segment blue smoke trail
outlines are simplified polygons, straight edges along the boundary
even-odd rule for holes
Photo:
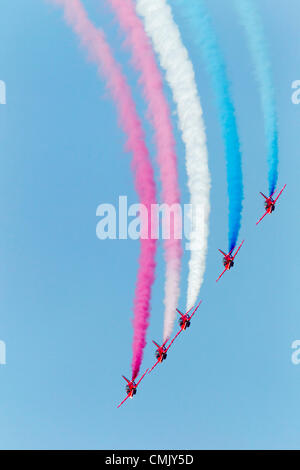
[[[252,57],[254,63],[255,73],[260,89],[261,100],[264,118],[265,131],[267,146],[268,175],[269,189],[271,195],[276,187],[278,176],[278,131],[275,101],[275,96],[274,87],[272,81],[271,64],[270,64],[268,47],[264,35],[262,22],[260,17],[253,2],[248,0],[236,0],[235,3],[241,19],[242,24],[247,34],[248,44]]]
[[[222,53],[219,47],[212,23],[202,0],[176,0],[175,4],[179,6],[182,14],[188,19],[188,27],[192,39],[201,49],[207,71],[211,77],[218,108],[219,115],[224,143],[227,169],[227,178],[229,205],[229,252],[236,245],[241,223],[243,192],[243,185],[240,146],[235,115],[235,111],[230,92],[230,86]]]

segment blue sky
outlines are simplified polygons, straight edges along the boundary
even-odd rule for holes
[[[210,232],[206,274],[201,293],[203,304],[189,331],[179,337],[166,362],[145,379],[135,398],[120,409],[115,408],[125,394],[121,374],[130,375],[132,329],[131,322],[139,243],[134,241],[101,241],[96,238],[96,208],[101,202],[117,203],[119,195],[127,195],[130,202],[137,202],[130,165],[131,158],[124,150],[125,138],[117,123],[116,111],[93,65],[87,62],[75,36],[62,20],[61,10],[39,0],[2,2],[0,20],[0,77],[7,85],[7,105],[0,105],[0,201],[1,219],[0,242],[0,340],[6,342],[8,364],[0,366],[0,448],[5,449],[106,449],[156,449],[299,448],[300,428],[300,367],[291,363],[291,343],[300,337],[300,321],[297,297],[299,220],[296,203],[300,166],[298,151],[300,107],[291,103],[291,83],[299,77],[300,61],[297,49],[300,17],[297,0],[262,0],[258,2],[270,48],[279,122],[279,186],[288,185],[274,214],[256,228],[255,223],[264,209],[258,191],[267,191],[267,170],[263,123],[258,92],[244,35],[231,2],[207,1],[226,59],[236,110],[242,148],[245,195],[241,237],[246,239],[234,269],[216,285],[215,280],[221,269],[221,260],[217,248],[227,247],[227,196],[224,151],[213,93],[199,53],[186,37],[185,42],[193,59],[207,130],[210,169],[212,177]],[[85,4],[93,21],[104,29],[130,83],[141,116],[145,116],[145,107],[136,76],[130,65],[128,52],[121,47],[123,37],[104,1],[86,0]],[[157,275],[153,291],[152,314],[143,366],[153,365],[154,357],[150,339],[162,340],[164,265],[161,245],[157,257]],[[172,116],[177,145],[182,202],[188,202],[184,156],[170,91],[166,86],[166,93],[172,108]],[[185,251],[182,272],[180,307],[185,305],[188,255]],[[151,126],[143,119],[147,140],[157,175]]]

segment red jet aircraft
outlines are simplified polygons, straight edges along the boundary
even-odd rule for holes
[[[265,204],[264,202],[266,212],[265,213],[258,221],[256,224],[257,225],[267,214],[271,214],[275,209],[275,204],[278,198],[279,198],[286,186],[286,183],[275,199],[274,200],[272,196],[275,194],[276,191],[275,191],[268,197],[266,197],[261,191],[260,193],[265,199]]]
[[[168,346],[167,348],[166,345],[167,341],[168,343],[169,338],[167,338],[163,344],[161,346],[159,345],[154,341],[152,341],[157,348],[155,352],[155,355],[157,360],[156,362],[150,370],[149,373],[160,363],[167,358],[167,353],[170,347],[175,339],[177,335],[172,339],[172,340]]]
[[[127,397],[116,407],[118,408],[129,398],[133,398],[137,391],[137,387],[148,371],[149,370],[148,368],[136,384],[134,380],[129,381],[125,376],[122,376],[127,383],[126,388]]]
[[[184,314],[178,309],[176,309],[177,311],[181,316],[181,317],[179,320],[179,324],[181,328],[179,332],[178,331],[178,335],[181,331],[186,330],[186,328],[190,327],[190,323],[193,316],[202,302],[201,300],[198,305],[196,307],[191,315],[188,315],[189,313],[193,308],[193,307],[187,312]]]
[[[231,255],[234,249],[234,248],[227,254],[226,254],[221,250],[219,248],[219,250],[224,256],[223,260],[223,264],[225,268],[224,270],[216,281],[217,282],[223,275],[226,271],[231,269],[234,265],[234,260],[237,254],[244,242],[244,239],[233,256]]]

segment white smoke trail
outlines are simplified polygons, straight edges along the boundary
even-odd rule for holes
[[[196,302],[204,276],[207,248],[207,241],[209,229],[210,196],[210,175],[209,171],[205,129],[202,109],[196,86],[194,71],[186,49],[183,45],[178,27],[174,21],[171,9],[165,0],[136,0],[137,11],[143,18],[146,31],[153,43],[154,48],[159,57],[161,67],[165,70],[167,81],[172,91],[173,97],[176,104],[179,124],[186,150],[186,164],[188,179],[188,185],[190,193],[190,202],[194,211],[202,215],[202,222],[200,231],[193,225],[191,233],[190,254],[187,297],[187,309],[193,306]]]

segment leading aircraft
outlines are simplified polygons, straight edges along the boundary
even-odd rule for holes
[[[260,193],[265,199],[265,204],[264,202],[266,212],[264,214],[258,221],[256,224],[257,225],[267,214],[271,214],[275,209],[275,206],[276,202],[282,193],[286,186],[286,183],[275,199],[273,199],[273,195],[274,195],[276,191],[274,191],[269,197],[265,196],[261,191]]]
[[[234,255],[232,255],[232,253],[235,247],[227,254],[223,252],[223,251],[219,249],[219,250],[224,256],[223,260],[223,264],[225,268],[216,281],[217,282],[223,275],[226,271],[231,269],[234,265],[234,260],[238,252],[242,246],[244,242],[244,239],[236,251]]]
[[[133,398],[133,397],[137,392],[137,388],[139,384],[144,377],[148,371],[150,369],[147,369],[137,383],[136,384],[134,380],[129,381],[126,377],[122,375],[122,376],[127,383],[126,387],[126,391],[127,395],[125,398],[117,407],[118,408],[129,398]]]

